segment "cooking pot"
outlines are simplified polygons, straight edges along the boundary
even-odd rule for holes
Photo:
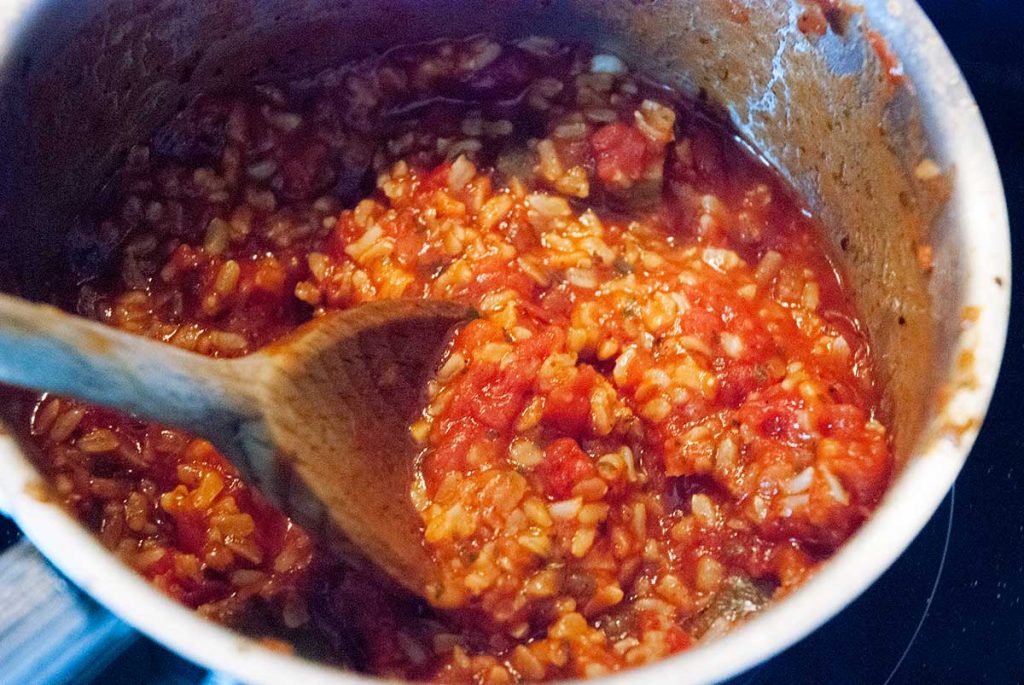
[[[486,33],[507,39],[537,33],[565,40],[585,40],[724,112],[755,148],[787,178],[822,220],[870,333],[899,468],[892,485],[874,515],[817,574],[791,595],[725,636],[661,662],[608,678],[623,682],[709,683],[742,672],[800,639],[852,601],[894,561],[929,519],[955,479],[980,428],[998,372],[1007,327],[1010,267],[1007,216],[996,165],[978,110],[950,55],[919,7],[910,0],[866,0],[853,12],[816,0],[435,0],[217,0],[13,0],[0,7],[0,263],[4,289],[36,296],[77,213],[129,148],[198,92],[234,83],[298,74],[404,42]],[[0,437],[0,505],[59,569],[127,622],[190,659],[249,683],[358,683],[366,678],[269,650],[174,603],[114,559],[88,531],[52,502],[6,409],[8,429]]]

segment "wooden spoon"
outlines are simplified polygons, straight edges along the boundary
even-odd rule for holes
[[[51,392],[126,411],[208,438],[237,467],[245,479],[313,534],[338,539],[338,531],[362,554],[406,588],[421,595],[433,579],[433,566],[423,546],[421,522],[409,498],[415,448],[408,431],[409,420],[422,399],[422,389],[440,358],[442,347],[454,325],[472,315],[470,308],[450,302],[402,300],[384,301],[322,316],[260,352],[226,361],[202,356],[61,312],[56,308],[0,295],[0,382]]]

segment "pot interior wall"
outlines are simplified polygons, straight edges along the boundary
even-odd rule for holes
[[[783,172],[824,222],[870,331],[898,456],[906,459],[917,438],[945,359],[932,356],[933,331],[940,336],[935,349],[951,348],[956,327],[932,325],[959,312],[957,245],[939,244],[947,291],[933,311],[916,252],[934,215],[935,199],[911,173],[924,151],[910,88],[888,84],[883,64],[865,37],[861,15],[836,22],[825,36],[809,38],[795,28],[804,6],[798,2],[666,0],[658,3],[587,0],[545,2],[470,0],[440,2],[352,0],[221,0],[217,2],[109,0],[87,3],[43,2],[4,63],[0,79],[0,213],[8,272],[16,277],[9,286],[31,296],[59,252],[75,214],[128,149],[200,90],[312,71],[342,59],[385,49],[395,44],[479,33],[509,37],[536,34],[590,42],[617,53],[659,79],[698,95],[723,108],[752,144]]]

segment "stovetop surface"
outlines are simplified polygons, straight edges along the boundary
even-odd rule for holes
[[[894,566],[859,599],[812,635],[756,669],[731,681],[728,685],[820,685],[916,685],[920,683],[1005,684],[1024,682],[1024,461],[1023,415],[1019,397],[1024,385],[1024,276],[1016,277],[1006,357],[991,409],[973,452],[955,486],[929,524]],[[919,0],[958,60],[985,118],[1002,172],[1010,213],[1014,253],[1024,254],[1024,0]],[[208,676],[147,640],[140,640],[91,682],[105,685],[198,683]],[[17,529],[0,518],[0,550],[18,538]]]

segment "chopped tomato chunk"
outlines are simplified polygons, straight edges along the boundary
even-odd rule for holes
[[[595,152],[598,177],[611,187],[627,187],[640,178],[646,167],[648,144],[647,138],[633,127],[620,123],[605,125],[592,136],[591,143]]]
[[[577,483],[593,475],[595,468],[590,458],[580,447],[578,442],[572,438],[560,438],[549,444],[544,451],[544,459],[537,471],[544,483],[547,495],[554,499],[562,499],[569,496]]]

